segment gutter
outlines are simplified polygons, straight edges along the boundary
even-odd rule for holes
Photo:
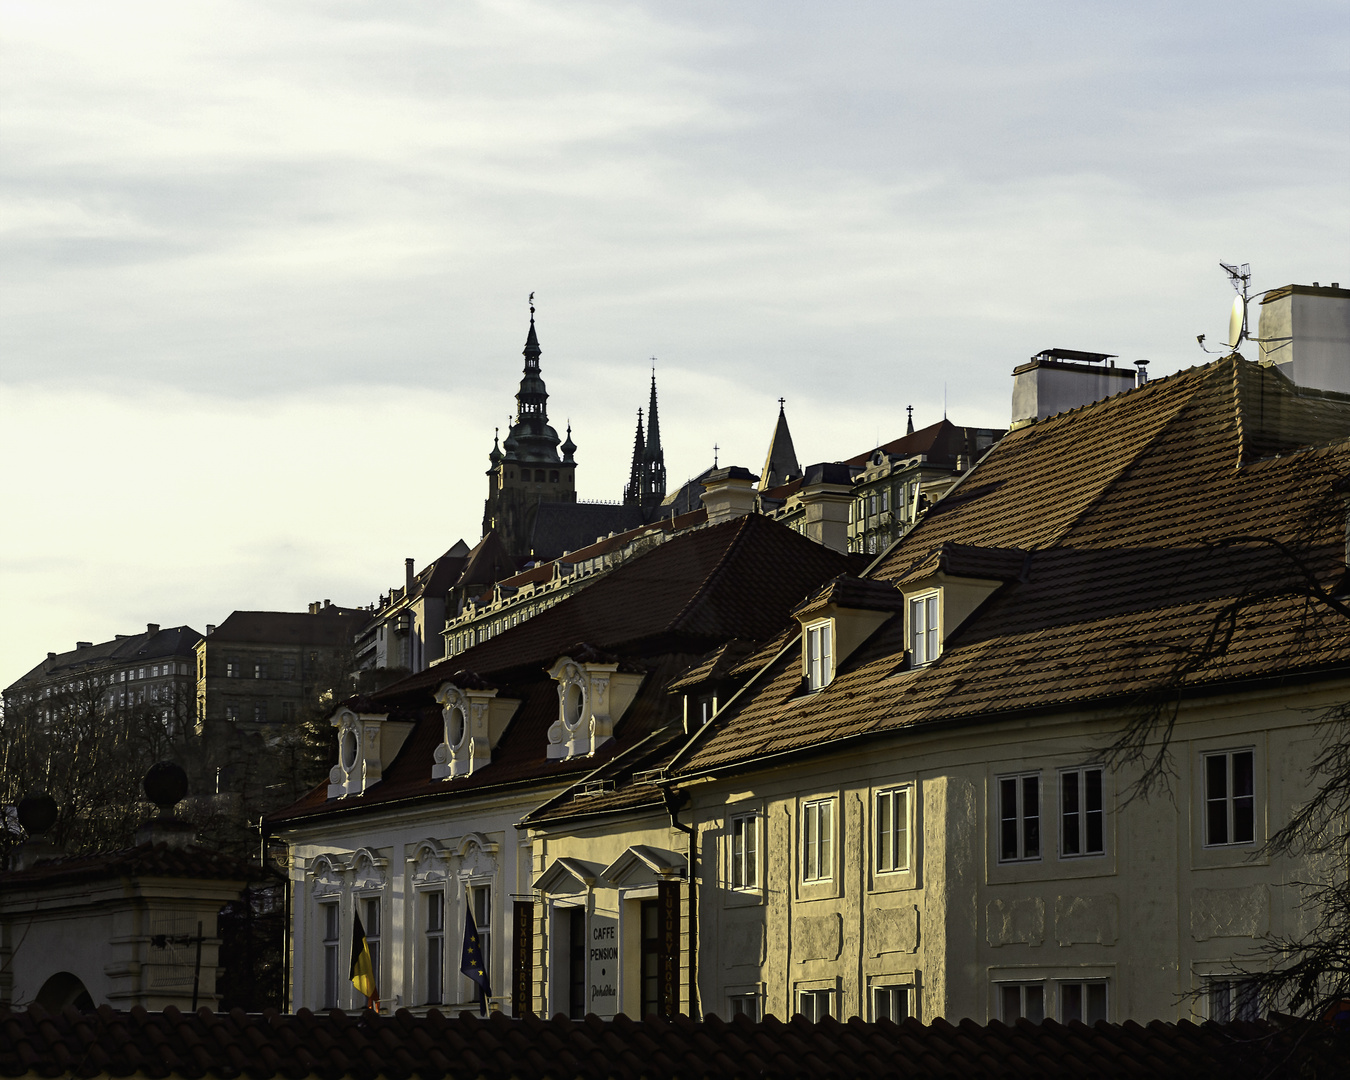
[[[699,1016],[697,972],[698,944],[698,887],[699,877],[697,863],[697,825],[682,825],[677,818],[680,806],[688,797],[682,793],[677,794],[671,787],[662,787],[664,801],[673,827],[688,835],[688,875],[689,895],[688,899],[689,923],[688,1016]]]

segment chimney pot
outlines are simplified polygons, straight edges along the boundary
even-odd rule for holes
[[[331,599],[323,599],[323,607],[325,610],[331,607]]]

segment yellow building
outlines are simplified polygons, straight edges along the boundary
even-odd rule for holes
[[[638,1005],[651,963],[643,903],[670,873],[642,850],[694,853],[681,930],[681,1008],[722,1014],[1003,1019],[1234,1018],[1257,1008],[1242,970],[1261,966],[1265,935],[1300,937],[1316,917],[1294,885],[1324,868],[1269,853],[1264,844],[1307,799],[1324,710],[1350,697],[1350,623],[1311,596],[1344,588],[1347,531],[1341,484],[1350,462],[1350,397],[1297,387],[1275,370],[1233,356],[1013,430],[861,578],[830,582],[798,608],[794,624],[755,655],[725,664],[713,658],[676,684],[688,703],[716,702],[709,723],[697,712],[685,746],[611,762],[525,819],[544,872],[536,883],[546,903],[579,906],[617,928],[616,993],[625,1012]],[[555,915],[540,1012],[560,1011],[567,940]],[[1150,762],[1164,784],[1132,800]]]

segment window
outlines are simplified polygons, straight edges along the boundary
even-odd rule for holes
[[[151,671],[152,677],[159,677],[159,666],[152,666]],[[167,673],[167,667],[166,669],[166,675]]]
[[[425,984],[425,1003],[430,1005],[443,1003],[444,953],[444,895],[439,892],[424,893],[425,927],[425,961],[426,965]]]
[[[1034,1023],[1040,1023],[1045,1019],[1044,1000],[1044,987],[1041,982],[1033,983],[1012,983],[1002,984],[998,986],[1000,1017],[1005,1023],[1010,1024],[1020,1018],[1025,1018]]]
[[[1060,772],[1061,798],[1061,829],[1060,833],[1061,855],[1067,857],[1104,854],[1104,818],[1101,768],[1087,768]]]
[[[226,719],[232,721],[238,721],[239,717],[239,706],[236,704],[227,704],[225,709],[226,715]]]
[[[889,488],[883,488],[880,492],[880,509],[883,513],[889,510]]]
[[[1028,773],[999,778],[1000,861],[1007,862],[1039,859],[1041,854],[1040,831],[1040,773]]]
[[[286,680],[290,680],[294,678],[295,674],[295,665],[293,661],[283,661],[282,668],[282,678]]]
[[[323,979],[323,1008],[329,1009],[338,1007],[338,996],[341,983],[340,947],[341,943],[339,906],[337,902],[320,904],[324,930],[323,943],[324,972]]]
[[[872,1020],[877,1021],[885,1019],[899,1024],[912,1015],[910,1004],[910,987],[905,985],[874,985],[872,989]]]
[[[254,709],[254,720],[258,723],[265,723],[267,719],[267,707],[265,703],[256,703]]]
[[[810,1022],[818,1022],[830,1016],[831,1010],[833,991],[826,989],[808,989],[798,991],[798,1003],[797,1012]]]
[[[811,690],[821,689],[832,680],[833,672],[832,645],[832,622],[827,620],[808,626],[806,630],[808,685]]]
[[[743,1015],[753,1022],[758,1022],[761,1018],[760,1001],[758,993],[743,993],[729,995],[728,999],[729,1011],[733,1017]]]
[[[146,668],[138,668],[138,678],[143,679],[146,677]]]
[[[380,949],[381,927],[381,903],[379,897],[370,897],[362,899],[362,921],[367,944],[371,955],[372,969],[375,974],[377,991],[380,984]]]
[[[1215,846],[1253,843],[1255,837],[1254,792],[1254,755],[1251,749],[1206,755],[1204,759],[1204,768],[1206,845]]]
[[[869,515],[874,515],[877,513],[878,505],[878,499],[877,494],[874,492],[869,494],[868,499],[868,509]]]
[[[232,661],[226,661],[226,678],[234,678],[239,677],[240,668],[238,662]]]
[[[730,825],[730,881],[732,889],[753,889],[759,887],[758,866],[759,842],[758,831],[759,818],[754,815],[732,817]]]
[[[1211,978],[1206,983],[1206,997],[1209,1019],[1219,1022],[1259,1020],[1259,997],[1254,980],[1234,978]]]
[[[802,880],[808,882],[830,880],[832,876],[833,844],[833,818],[834,800],[826,799],[803,803],[802,816]]]
[[[1089,980],[1060,982],[1058,987],[1059,999],[1060,1021],[1065,1024],[1075,1020],[1091,1025],[1107,1018],[1107,980]]]
[[[587,1009],[587,974],[586,970],[587,948],[585,908],[568,909],[569,970],[568,993],[568,1014],[571,1019],[584,1019]]]
[[[490,971],[491,914],[492,910],[490,885],[468,887],[468,896],[477,932],[484,969]]]
[[[266,679],[266,665],[260,662],[254,663],[254,679]]]
[[[888,873],[907,870],[909,866],[909,787],[879,791],[876,796],[874,822],[875,844],[874,848],[875,870],[879,873]]]
[[[921,665],[929,663],[937,659],[939,651],[938,628],[938,598],[937,593],[910,600],[910,644],[914,665]]]

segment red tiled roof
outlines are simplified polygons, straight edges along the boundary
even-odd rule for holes
[[[0,1076],[194,1078],[300,1078],[507,1080],[823,1080],[827,1078],[1146,1077],[1150,1080],[1255,1080],[1259,1077],[1341,1076],[1350,1053],[1350,1034],[1333,1027],[1279,1018],[1259,1022],[1112,1024],[962,1022],[820,1021],[734,1018],[615,1020],[492,1016],[414,1015],[405,1008],[392,1016],[329,1014],[227,1013],[133,1010],[50,1014],[39,1006],[17,1011],[0,1005]]]
[[[1006,581],[946,643],[937,663],[906,670],[902,619],[898,614],[852,657],[829,687],[802,700],[798,650],[792,648],[754,688],[704,729],[680,756],[681,772],[717,769],[765,755],[932,722],[971,721],[1022,710],[1074,707],[1131,699],[1181,682],[1190,687],[1350,666],[1350,625],[1344,619],[1309,620],[1299,596],[1270,597],[1247,610],[1226,653],[1193,671],[1182,669],[1208,635],[1217,614],[1253,587],[1293,581],[1289,565],[1274,547],[1252,542],[1213,546],[1224,538],[1268,536],[1299,550],[1324,586],[1335,588],[1345,570],[1343,513],[1335,486],[1350,470],[1350,441],[1303,451],[1325,437],[1350,435],[1350,397],[1297,390],[1278,372],[1236,358],[1197,368],[1011,433],[878,564],[872,576],[897,583],[946,563],[948,571]]]

